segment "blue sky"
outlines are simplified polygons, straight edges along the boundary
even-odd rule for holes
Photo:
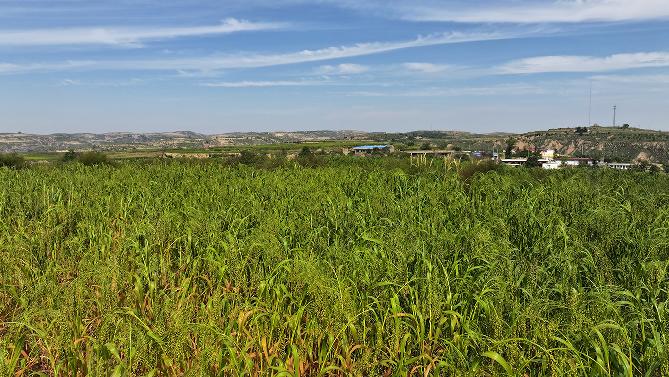
[[[242,131],[352,129],[369,131],[460,130],[480,132],[504,131],[513,132],[592,123],[612,124],[612,105],[618,105],[618,121],[646,128],[669,130],[669,0],[362,0],[0,0],[0,132],[28,132],[32,133],[190,130],[207,133]],[[593,94],[591,113],[589,109],[590,86]]]

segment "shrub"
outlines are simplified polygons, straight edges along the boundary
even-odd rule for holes
[[[464,164],[458,173],[461,179],[465,182],[469,182],[472,178],[478,174],[483,174],[492,171],[497,171],[503,168],[502,166],[490,160],[485,160],[477,163],[470,163]]]
[[[311,157],[313,154],[309,147],[305,146],[304,146],[298,155],[298,157],[303,158]]]
[[[88,166],[100,165],[109,163],[108,157],[104,153],[93,151],[85,152],[78,154],[76,159],[78,162]]]
[[[11,153],[7,154],[0,154],[0,167],[7,167],[17,169],[21,168],[25,166],[25,159],[21,156],[16,153]]]
[[[63,155],[61,160],[64,162],[67,162],[74,161],[77,159],[78,155],[75,151],[70,149]]]
[[[539,157],[535,155],[533,155],[528,157],[527,161],[525,166],[529,168],[541,167],[542,165],[539,161]]]
[[[239,157],[239,163],[244,164],[251,164],[255,163],[258,159],[258,155],[255,153],[247,150],[243,150],[245,151],[242,151]]]

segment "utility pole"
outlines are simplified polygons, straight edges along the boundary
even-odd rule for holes
[[[613,126],[615,129],[616,125],[616,115],[617,107],[615,104],[613,107]]]

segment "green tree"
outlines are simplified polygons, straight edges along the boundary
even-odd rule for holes
[[[11,153],[7,154],[0,154],[0,167],[7,167],[17,169],[21,168],[25,166],[25,159],[21,156],[16,153]]]
[[[238,158],[238,162],[245,165],[251,165],[256,163],[259,159],[259,158],[257,154],[249,150],[243,150]]]
[[[108,164],[109,160],[107,156],[103,153],[95,151],[88,151],[90,152],[85,152],[78,154],[77,159],[78,162],[89,166]]]
[[[298,155],[297,160],[301,166],[313,168],[318,166],[320,159],[313,153],[309,147],[304,146]]]
[[[74,150],[70,149],[63,155],[61,160],[64,162],[67,162],[74,161],[77,159],[78,155]]]
[[[576,127],[575,133],[581,136],[587,133],[588,132],[588,128],[586,127],[582,127],[578,126],[580,127]]]
[[[530,155],[527,159],[525,166],[529,168],[541,167],[542,165],[540,161],[539,163],[539,157],[536,155]]]
[[[298,155],[298,157],[303,158],[311,157],[313,154],[310,148],[306,146],[304,146],[301,150]]]
[[[513,157],[513,151],[515,147],[516,141],[515,139],[511,138],[510,138],[506,140],[505,158],[509,158]]]
[[[648,171],[650,168],[651,164],[647,161],[643,160],[633,166],[631,170],[635,171],[644,172]]]

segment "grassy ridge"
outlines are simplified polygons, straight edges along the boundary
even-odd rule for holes
[[[116,166],[85,167],[78,164],[20,170],[0,169],[0,375],[34,372],[59,375],[341,375],[669,375],[669,205],[669,177],[606,171],[573,170],[548,173],[526,169],[493,171],[464,180],[458,174],[436,168],[414,171],[386,168],[380,160],[315,168],[282,168],[271,170],[192,163],[123,163]]]

